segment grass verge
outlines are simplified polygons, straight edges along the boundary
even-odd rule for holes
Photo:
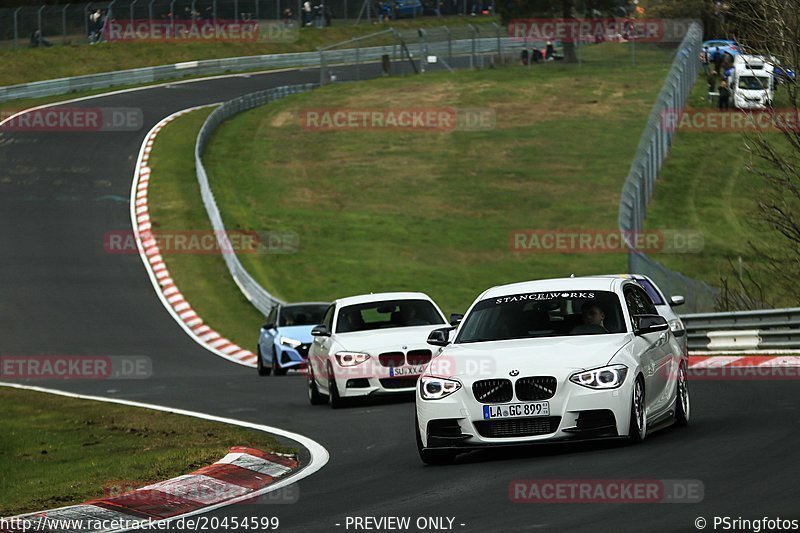
[[[0,61],[4,66],[0,75],[0,86],[10,85],[34,81],[197,60],[278,53],[312,51],[319,47],[392,27],[398,30],[444,26],[459,26],[470,23],[490,23],[499,20],[492,17],[482,17],[478,20],[470,17],[455,16],[438,18],[432,17],[413,20],[395,21],[386,25],[359,26],[351,25],[338,25],[323,29],[309,28],[300,28],[295,42],[132,42],[104,43],[96,46],[76,45],[60,45],[47,48],[0,48]]]
[[[608,59],[607,63],[557,64],[380,80],[324,88],[242,114],[225,123],[211,141],[205,156],[213,187],[228,228],[298,233],[301,246],[296,254],[242,255],[244,265],[268,290],[287,300],[326,300],[357,293],[388,290],[423,290],[435,298],[447,311],[463,311],[480,290],[495,284],[535,278],[625,271],[625,254],[515,254],[509,248],[509,233],[517,228],[615,230],[619,193],[648,113],[671,62],[671,51],[652,47],[638,49],[635,69],[626,62],[629,53],[626,47],[610,43],[589,50]],[[474,107],[494,109],[497,127],[490,131],[305,131],[297,119],[299,111],[320,105],[344,109]]]
[[[264,450],[280,450],[272,436],[251,430],[184,416],[100,402],[76,399],[37,392],[0,387],[0,403],[3,407],[3,436],[0,445],[0,517],[80,503],[126,487],[141,486],[184,474],[221,459],[231,446],[244,445]]]
[[[750,162],[757,168],[763,163],[756,158],[752,158],[746,147],[748,133],[721,129],[714,131],[679,130],[672,143],[669,155],[661,171],[648,212],[646,223],[649,229],[688,228],[701,231],[704,237],[703,253],[665,256],[657,259],[665,266],[718,286],[722,278],[733,280],[737,277],[738,261],[741,256],[744,268],[752,271],[763,284],[767,301],[774,306],[791,306],[797,303],[792,296],[775,284],[774,280],[760,272],[763,258],[754,252],[749,242],[780,250],[783,240],[777,233],[759,224],[758,201],[771,195],[765,180],[746,169]],[[687,107],[694,110],[711,109],[706,99],[707,83],[699,78],[690,96]],[[786,144],[779,133],[766,134],[775,142],[778,149]],[[776,96],[776,108],[784,107],[785,90]]]

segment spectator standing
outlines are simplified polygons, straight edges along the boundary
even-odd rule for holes
[[[548,40],[546,44],[545,59],[546,61],[550,61],[554,60],[554,46],[552,42],[553,41]]]
[[[720,82],[718,91],[719,93],[719,109],[720,111],[729,109],[729,101],[730,91],[729,86],[727,80],[723,78]]]
[[[305,0],[302,7],[302,22],[304,26],[310,26],[312,23],[312,5],[310,0]]]
[[[707,77],[709,74],[709,69],[710,57],[708,47],[704,46],[700,54],[700,58],[704,73]]]
[[[283,16],[284,26],[287,27],[291,27],[293,22],[293,14],[292,10],[288,7],[283,10]]]

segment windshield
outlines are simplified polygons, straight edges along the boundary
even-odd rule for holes
[[[440,325],[445,323],[443,319],[433,304],[427,300],[391,300],[366,303],[342,307],[339,312],[336,329],[336,333],[342,333],[402,327],[436,325]]]
[[[615,293],[607,291],[565,291],[561,292],[550,292],[530,293],[488,298],[477,303],[465,319],[455,343],[465,343],[530,338],[621,333],[625,331],[624,320],[618,297]]]
[[[769,88],[769,78],[765,77],[751,76],[743,76],[739,78],[738,88],[746,90],[765,90]]]
[[[285,306],[281,308],[279,323],[280,326],[313,326],[321,323],[325,312],[330,304],[310,304],[306,305],[295,305]]]

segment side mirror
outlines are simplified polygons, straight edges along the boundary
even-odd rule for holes
[[[262,329],[266,330],[270,330],[275,328],[275,324],[267,322],[262,327]]]
[[[449,323],[453,326],[457,326],[462,320],[464,316],[463,314],[455,313],[451,313],[449,319]]]
[[[634,315],[635,333],[637,335],[642,335],[650,333],[668,330],[669,326],[666,319],[660,315]]]
[[[685,297],[681,295],[673,295],[672,297],[671,295],[669,302],[671,307],[674,307],[682,305],[685,303]]]
[[[450,344],[449,337],[449,333],[456,328],[451,326],[451,327],[440,328],[435,330],[431,331],[426,342],[431,345],[443,347]]]
[[[329,337],[331,334],[327,326],[323,325],[316,325],[311,331],[311,335],[315,337]]]

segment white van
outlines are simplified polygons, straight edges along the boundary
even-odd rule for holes
[[[734,107],[742,109],[763,109],[771,105],[774,93],[774,78],[773,74],[774,66],[761,56],[751,55],[736,55],[728,80],[731,92],[731,102]]]

